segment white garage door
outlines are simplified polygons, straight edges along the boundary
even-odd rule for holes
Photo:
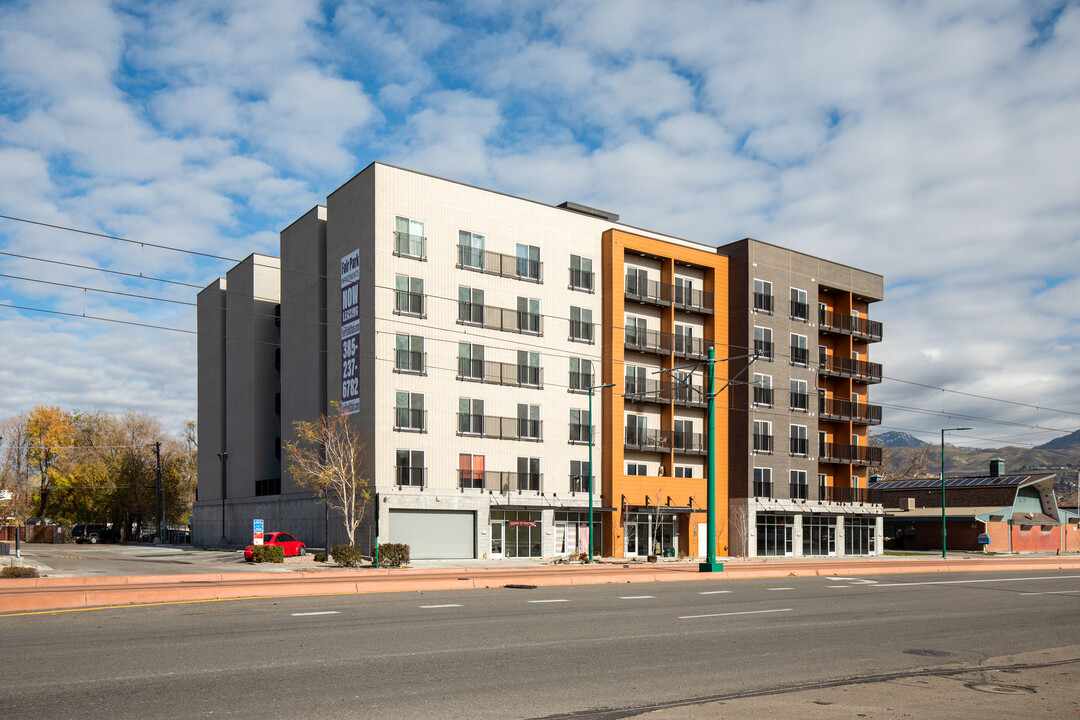
[[[475,557],[475,513],[467,511],[390,510],[390,543],[404,543],[410,545],[410,556],[414,559],[466,559]]]

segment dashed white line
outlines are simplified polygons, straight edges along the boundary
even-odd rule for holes
[[[1008,582],[1048,580],[1078,579],[1080,576],[1070,576],[1064,575],[1062,576],[1024,577],[1008,578],[996,578],[961,580],[911,582],[878,583],[876,587],[895,587],[929,585],[945,585],[979,583]]]
[[[296,617],[307,616],[316,616],[325,615],[340,614],[340,611],[317,611],[313,612],[309,612],[291,613],[291,615]]]
[[[450,608],[463,607],[459,604],[440,604],[438,605],[428,605],[420,606],[421,609],[429,609]]]
[[[718,590],[716,591],[708,591],[698,592],[702,595],[725,594],[729,594],[733,591],[727,590]]]
[[[852,588],[857,587],[859,586],[853,585],[828,585],[827,588]]]
[[[1034,592],[1028,592],[1020,593],[1020,595],[1041,595],[1064,594],[1068,594],[1080,592],[1080,590],[1066,590],[1064,591],[1056,591]]]
[[[768,590],[773,591],[781,591],[794,590],[794,588],[792,587],[777,587],[773,588],[768,588]]]
[[[775,613],[793,611],[792,607],[791,608],[778,609],[734,612],[708,614],[685,616],[678,616],[678,619],[691,619],[717,617],[745,615]]]
[[[656,596],[646,595],[641,596],[622,596],[618,599],[626,600],[649,599],[654,599]]]
[[[541,600],[529,600],[528,602],[533,604],[544,603],[560,603],[569,602],[569,599],[545,599]]]

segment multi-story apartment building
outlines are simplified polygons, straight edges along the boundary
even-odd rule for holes
[[[789,275],[747,273],[763,247],[786,255],[790,272],[813,278],[790,284],[826,305],[825,317],[858,311],[881,296],[881,278],[840,266],[749,240],[720,248],[623,225],[617,215],[567,202],[556,207],[376,163],[361,172],[281,233],[281,258],[253,255],[199,294],[199,388],[200,480],[194,531],[196,543],[246,544],[255,517],[319,545],[324,537],[324,509],[290,478],[281,448],[297,420],[314,420],[340,402],[365,440],[372,503],[356,540],[366,548],[375,540],[410,543],[414,557],[547,557],[580,553],[589,547],[590,470],[594,470],[594,547],[608,556],[633,557],[664,551],[691,556],[705,554],[707,461],[706,362],[710,347],[720,359],[749,352],[754,324],[782,333],[779,313],[757,319],[749,289],[756,280],[787,284]],[[759,519],[796,516],[789,524],[805,534],[810,513],[752,493],[749,386],[737,380],[716,399],[717,553],[771,554],[755,540]],[[865,336],[829,333],[817,318],[785,318],[794,332],[805,324],[802,363],[773,376],[804,380],[803,441],[824,430],[829,449],[851,434],[865,438],[865,424],[846,416],[821,415],[808,396],[820,388],[828,401],[866,402],[863,376],[818,372],[808,349],[819,343],[845,369],[865,364]],[[790,468],[825,476],[824,489],[804,495],[834,517],[854,515],[840,489],[858,487],[848,461],[833,464],[808,449],[791,455]],[[717,362],[718,389],[739,365]],[[339,521],[330,521],[330,543],[344,539]],[[729,501],[746,528],[728,518]],[[842,540],[847,520],[835,523]]]
[[[868,305],[883,298],[883,277],[748,238],[717,249],[730,260],[730,354],[750,357],[732,361],[731,373],[743,381],[732,384],[729,434],[731,523],[735,554],[752,556],[873,554],[882,551],[882,507],[867,498],[868,466],[880,464],[880,449],[869,445],[868,427],[881,422],[881,408],[868,402],[868,386],[881,381],[881,365],[868,361],[870,345],[881,340],[882,324],[868,319]]]

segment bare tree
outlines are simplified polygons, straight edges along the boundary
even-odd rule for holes
[[[882,459],[880,464],[869,469],[872,474],[880,474],[883,481],[908,480],[924,476],[929,465],[933,445],[925,445],[907,448],[890,447],[882,445],[875,437],[871,437],[870,444],[881,448],[881,455]]]
[[[355,533],[364,516],[370,496],[368,479],[360,475],[367,450],[358,431],[348,421],[348,416],[342,413],[339,405],[335,404],[335,415],[321,415],[316,422],[296,421],[294,425],[297,439],[284,445],[288,460],[288,470],[298,484],[309,489],[331,508],[341,513],[350,545],[355,545]]]

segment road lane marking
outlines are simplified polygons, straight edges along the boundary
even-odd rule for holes
[[[308,616],[314,616],[327,615],[340,614],[340,611],[315,611],[311,612],[307,612],[291,613],[291,616],[297,617]]]
[[[827,588],[852,588],[857,587],[856,585],[828,585]]]
[[[999,578],[960,580],[910,582],[882,583],[878,583],[876,587],[891,587],[912,586],[966,584],[978,583],[1033,581],[1042,580],[1080,579],[1080,575],[1075,576],[1051,576],[1033,577]]]
[[[1056,591],[1034,592],[1028,592],[1020,593],[1020,595],[1037,595],[1060,594],[1068,594],[1080,592],[1080,590],[1066,590],[1064,591]]]
[[[569,599],[546,599],[542,600],[530,600],[527,602],[536,604],[539,603],[558,603],[569,602]]]
[[[702,595],[725,594],[729,594],[733,591],[727,590],[718,590],[716,591],[708,591],[698,592]]]
[[[650,599],[655,599],[655,596],[647,595],[641,596],[620,596],[619,600],[620,599],[625,600]]]
[[[746,615],[786,612],[794,610],[791,608],[785,608],[783,609],[777,609],[750,611],[731,612],[723,613],[708,614],[685,616],[678,616],[677,619],[691,619],[717,617]]]
[[[792,590],[795,588],[789,587],[777,587],[773,588],[768,588],[768,590],[773,591],[783,591]]]
[[[463,607],[459,604],[440,604],[438,605],[428,605],[420,606],[420,608],[425,609],[429,609],[450,608]]]

